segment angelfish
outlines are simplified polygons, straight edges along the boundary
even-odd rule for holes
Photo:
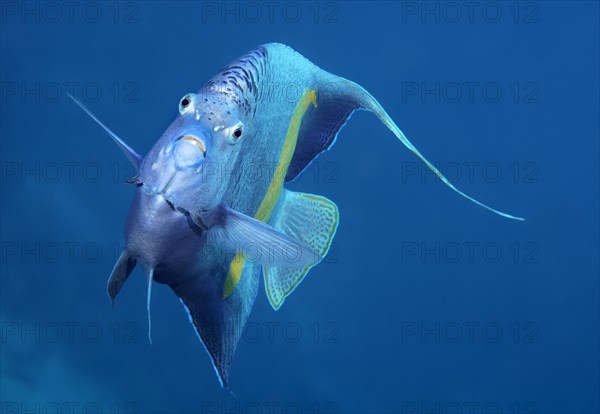
[[[284,186],[298,177],[317,156],[331,147],[344,124],[355,110],[368,110],[375,114],[405,146],[420,158],[447,186],[478,205],[510,219],[523,219],[496,210],[461,192],[428,161],[406,137],[371,94],[355,83],[322,70],[289,47],[281,44],[266,44],[255,49],[224,68],[196,93],[187,93],[179,102],[177,117],[146,155],[142,157],[97,119],[85,106],[76,101],[112,138],[138,171],[128,182],[136,185],[134,198],[126,221],[125,232],[126,246],[108,279],[108,295],[113,302],[136,265],[141,265],[148,277],[147,294],[148,316],[152,282],[167,284],[180,299],[199,338],[208,352],[222,386],[227,387],[232,358],[255,299],[261,272],[269,302],[276,311],[309,272],[327,253],[339,223],[338,208],[332,201],[322,196],[290,191]]]

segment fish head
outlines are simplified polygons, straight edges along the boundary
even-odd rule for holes
[[[227,188],[232,171],[240,152],[240,142],[244,134],[244,120],[237,106],[217,95],[187,93],[179,102],[179,114],[144,159],[140,171],[140,182],[151,192],[161,195],[174,206],[192,213],[207,211],[219,204]]]

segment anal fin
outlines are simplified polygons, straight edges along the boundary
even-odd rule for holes
[[[224,267],[220,266],[213,268],[207,267],[184,282],[170,285],[175,294],[179,297],[186,310],[197,335],[209,354],[220,383],[225,388],[229,389],[229,373],[233,357],[256,296],[260,271],[260,264],[248,262],[243,268],[240,283],[232,293],[226,298],[222,297],[222,286],[217,287],[213,285],[214,279],[225,279]]]
[[[289,191],[284,189],[269,223],[274,228],[309,246],[323,258],[329,249],[339,223],[339,214],[337,206],[327,198],[320,196]],[[279,309],[288,295],[299,285],[308,272],[316,263],[301,268],[286,268],[266,266],[263,269],[266,292],[270,303],[275,310]]]

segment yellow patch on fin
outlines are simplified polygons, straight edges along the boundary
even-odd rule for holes
[[[244,255],[240,253],[237,253],[231,263],[226,280],[224,284],[223,293],[224,298],[228,297],[232,293],[239,282],[241,278],[241,275],[246,259]]]
[[[256,213],[254,218],[263,222],[268,221],[278,201],[282,191],[283,185],[288,168],[295,150],[302,119],[312,103],[313,107],[317,107],[316,94],[316,90],[312,89],[306,91],[300,99],[297,104],[292,115],[276,169],[274,173],[266,193]],[[223,298],[230,296],[241,279],[241,274],[245,264],[245,257],[238,252],[231,263],[224,285],[223,294]]]

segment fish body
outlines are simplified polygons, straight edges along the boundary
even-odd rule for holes
[[[84,108],[112,137],[125,154],[138,167],[138,174],[129,181],[137,186],[125,228],[126,246],[108,281],[108,293],[113,302],[136,264],[141,265],[148,276],[148,315],[152,282],[167,284],[181,300],[200,339],[208,351],[221,384],[227,388],[232,358],[255,299],[261,274],[264,278],[267,296],[274,309],[278,309],[311,269],[327,254],[339,222],[338,207],[330,200],[322,196],[289,191],[284,186],[298,177],[314,159],[333,145],[340,130],[355,110],[372,111],[395,135],[451,188],[470,200],[505,217],[520,219],[488,207],[458,190],[414,147],[373,97],[359,85],[320,69],[291,48],[280,44],[268,44],[259,47],[225,67],[196,93],[186,94],[179,102],[179,114],[146,155],[140,156]]]

